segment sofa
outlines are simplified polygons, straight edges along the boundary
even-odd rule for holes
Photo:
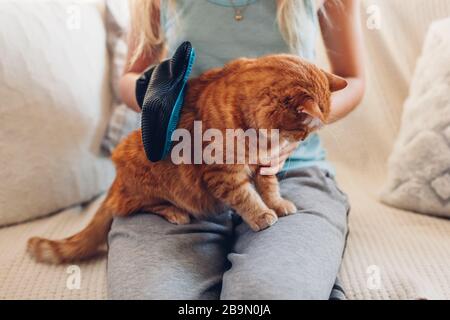
[[[366,46],[367,76],[367,94],[361,106],[346,119],[325,129],[321,133],[330,159],[337,169],[337,178],[341,187],[349,196],[352,208],[349,218],[349,235],[341,272],[341,279],[349,299],[450,299],[450,221],[444,219],[391,208],[380,203],[378,194],[386,179],[387,161],[399,129],[403,103],[407,97],[410,80],[430,22],[450,15],[450,2],[446,0],[362,0],[361,18]],[[100,194],[92,199],[86,199],[65,209],[29,221],[7,224],[0,228],[0,299],[107,299],[106,273],[107,263],[105,256],[75,265],[55,266],[35,263],[26,253],[26,242],[29,237],[37,235],[52,238],[63,238],[76,232],[86,225],[100,204],[104,196]],[[104,26],[104,0],[85,0],[98,14],[87,17],[98,21],[90,24],[91,32],[101,35],[100,40],[106,42]],[[101,64],[109,64],[106,50],[101,45],[90,48]],[[100,87],[109,89],[108,70],[102,70]],[[101,91],[103,106],[110,104],[112,95],[106,89]],[[102,118],[99,130],[104,131],[110,112],[106,111],[99,113]],[[319,64],[327,65],[322,47],[319,42]],[[81,277],[78,286],[71,285],[73,272],[78,272]],[[64,47],[73,50],[87,50],[74,44],[66,43]],[[105,181],[110,181],[110,173],[101,175]],[[0,100],[0,108],[5,108],[7,101]],[[105,191],[107,182],[98,187]],[[110,166],[107,161],[100,166]],[[33,47],[28,53],[33,56]],[[74,61],[81,64],[85,61]]]

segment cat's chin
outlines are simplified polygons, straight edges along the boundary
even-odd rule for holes
[[[303,141],[307,139],[309,135],[315,132],[316,132],[324,127],[324,123],[319,119],[314,117],[311,117],[310,121],[304,124],[304,128],[303,128],[299,130],[299,134],[294,137],[295,142],[296,141]]]
[[[288,143],[298,143],[298,142],[306,140],[311,131],[304,129],[298,129],[300,130],[290,131],[284,135],[282,135],[282,139]]]
[[[300,133],[292,138],[292,142],[297,142],[306,140],[307,136],[308,138],[309,132],[310,131],[302,130]]]
[[[316,118],[312,118],[311,122],[308,125],[309,130],[312,131],[316,131],[321,129],[324,125],[324,124],[320,119]]]

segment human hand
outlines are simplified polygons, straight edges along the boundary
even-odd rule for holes
[[[275,175],[281,171],[286,161],[289,157],[298,147],[300,143],[296,142],[294,143],[289,143],[284,145],[277,149],[278,152],[275,152],[275,154],[270,154],[270,157],[265,159],[261,159],[260,164],[261,168],[260,169],[260,174],[265,175]]]

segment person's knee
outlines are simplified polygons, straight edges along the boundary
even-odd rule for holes
[[[291,280],[284,276],[280,277],[274,275],[254,274],[245,272],[238,275],[228,277],[224,277],[224,281],[222,289],[221,299],[224,300],[329,300],[330,291],[327,285],[318,283],[312,279],[296,279],[294,274]]]
[[[217,300],[219,297],[219,288],[216,286],[205,287],[200,283],[191,282],[181,278],[172,281],[159,279],[149,278],[144,280],[140,277],[125,276],[113,278],[109,273],[108,278],[108,298],[111,300]]]

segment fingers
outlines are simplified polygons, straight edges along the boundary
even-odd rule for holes
[[[283,148],[282,149],[280,154],[280,158],[286,157],[286,160],[291,154],[291,153],[297,149],[299,145],[299,143],[292,143]]]
[[[262,159],[260,161],[260,174],[265,175],[274,175],[281,171],[286,161],[292,153],[294,151],[299,147],[299,143],[293,143],[285,146],[281,148],[280,153],[276,153],[276,154],[268,158]]]
[[[297,143],[292,143],[294,144],[289,144],[281,148],[280,153],[278,153],[269,158],[269,161],[272,165],[272,163],[280,163],[286,161],[287,159],[292,153],[294,151],[298,148],[299,144]]]
[[[266,164],[266,165],[274,160],[278,162],[277,158],[278,159],[282,159],[281,162],[284,159],[288,158],[290,154],[298,148],[299,144],[300,143],[290,143],[278,149],[274,149],[270,150],[270,157],[265,157],[260,160],[261,164]]]
[[[262,175],[275,175],[281,171],[284,166],[285,162],[286,161],[283,161],[273,166],[267,167],[260,167],[259,173]]]

